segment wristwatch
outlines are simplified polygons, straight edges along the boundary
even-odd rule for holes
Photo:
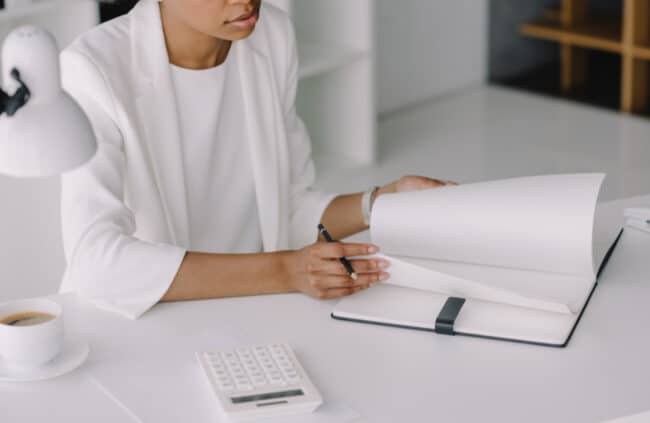
[[[376,198],[377,192],[380,188],[379,186],[372,187],[362,195],[361,203],[362,211],[363,221],[366,226],[370,225],[371,212]]]

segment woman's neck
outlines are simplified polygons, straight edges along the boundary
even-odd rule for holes
[[[179,67],[198,70],[211,68],[220,65],[226,61],[232,42],[209,36],[190,27],[170,13],[167,13],[163,1],[160,4],[160,10],[166,44],[170,63]]]

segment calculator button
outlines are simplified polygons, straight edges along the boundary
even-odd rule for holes
[[[296,372],[288,372],[284,374],[288,382],[294,383],[299,381],[300,379],[300,377],[298,373]]]
[[[249,361],[253,359],[254,359],[253,355],[249,353],[250,354],[238,354],[238,357],[241,362]]]
[[[284,377],[283,376],[279,371],[275,370],[276,371],[269,372],[267,375],[267,376],[271,382],[276,383],[279,381],[284,381]]]
[[[270,383],[273,385],[279,386],[283,386],[287,384],[286,383],[283,378],[279,377],[281,378],[270,378]]]
[[[226,391],[230,391],[234,390],[235,386],[235,384],[230,379],[224,380],[217,379],[216,381],[217,385],[221,390]]]
[[[274,354],[285,354],[285,352],[284,348],[280,345],[274,345],[270,347],[270,351]]]
[[[213,371],[217,378],[224,378],[230,375],[227,374],[229,373],[224,370],[213,370]]]
[[[229,386],[233,386],[234,384],[234,382],[229,378],[217,378],[217,380],[216,380],[218,385],[223,388]]]
[[[248,367],[246,367],[246,371],[250,374],[259,373],[261,372],[261,368],[256,364],[253,365]]]
[[[255,386],[258,387],[267,385],[267,381],[265,377],[264,376],[260,376],[258,377],[253,377],[252,381]]]
[[[235,383],[237,389],[240,390],[252,390],[253,388],[252,384],[247,380],[243,381],[241,381],[237,380]]]
[[[258,377],[263,376],[263,373],[260,368],[256,369],[248,370],[248,372],[247,373],[249,377]]]
[[[286,362],[278,362],[277,365],[277,367],[283,370],[289,370],[293,368],[293,367],[290,363]]]
[[[279,360],[275,363],[277,363],[279,367],[284,368],[291,368],[292,366],[292,364],[287,360]]]

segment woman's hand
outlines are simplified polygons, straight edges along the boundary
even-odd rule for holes
[[[453,185],[458,185],[454,182],[419,176],[402,176],[399,180],[381,187],[377,193],[378,196],[383,194],[413,191],[435,188]]]
[[[339,259],[341,257],[355,257],[372,255],[378,252],[378,248],[370,244],[332,242],[333,243],[318,242],[300,250],[289,253],[285,266],[291,286],[296,290],[316,298],[325,299],[335,298],[350,295],[366,288],[373,284],[388,279],[389,274],[383,271],[389,266],[388,261],[381,259],[356,259],[350,260],[351,264],[358,276],[356,281],[352,279]]]

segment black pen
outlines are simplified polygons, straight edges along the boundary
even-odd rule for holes
[[[346,257],[342,257],[338,259],[344,266],[351,278],[355,281],[358,279],[358,275],[357,275],[348,259]],[[318,229],[321,234],[327,242],[334,242],[330,235],[327,231],[323,224],[319,224]]]

